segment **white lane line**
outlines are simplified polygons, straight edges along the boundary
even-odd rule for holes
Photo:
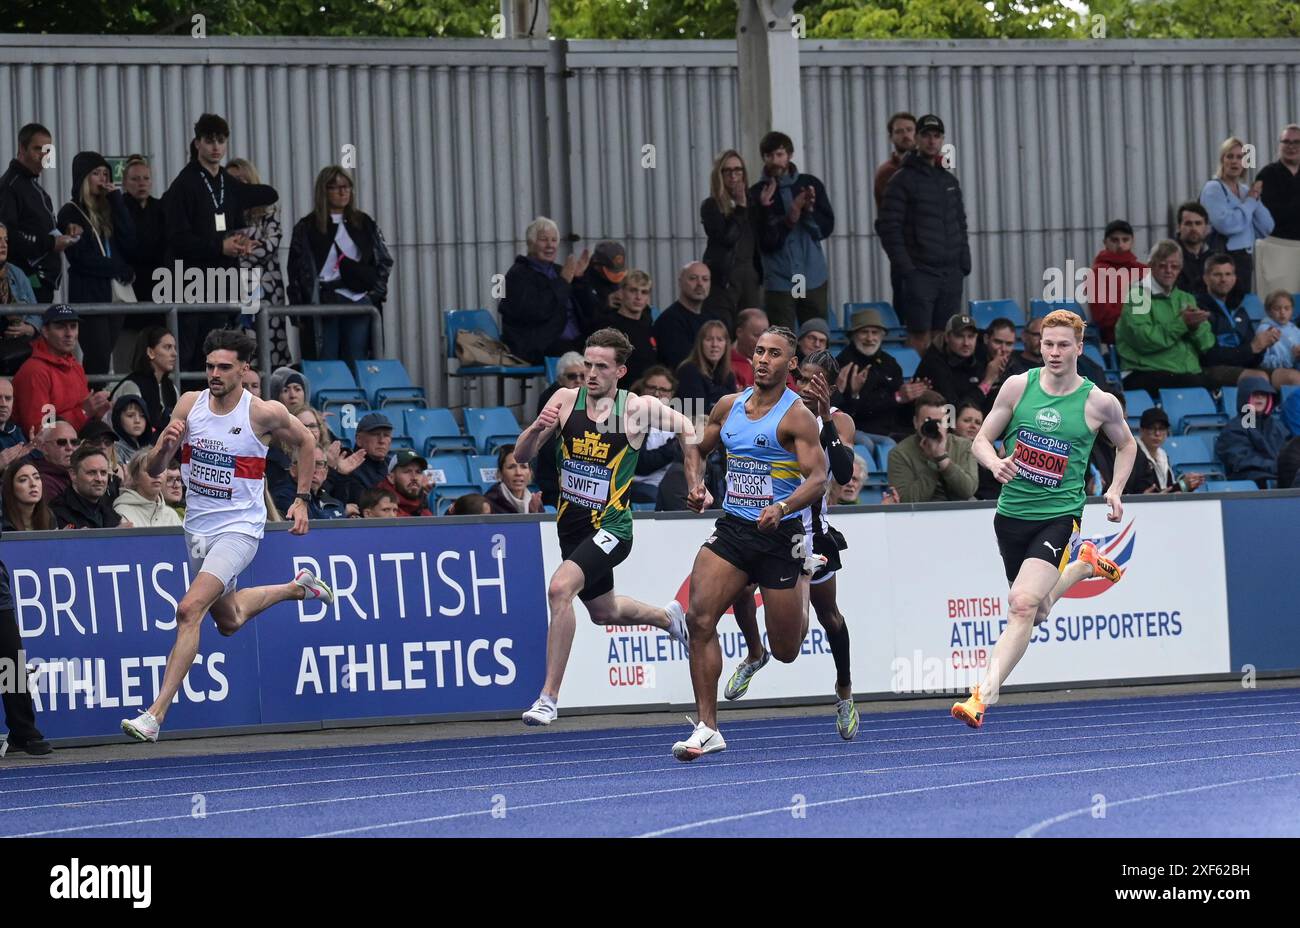
[[[702,784],[697,782],[681,787],[666,787],[632,795],[650,795],[758,783],[938,768],[968,765],[971,759],[963,758],[957,760],[838,771],[807,773],[757,780]],[[301,807],[435,794],[466,787],[436,787],[423,789],[299,801],[225,810],[207,810],[207,817]],[[189,811],[181,814],[103,823],[92,823],[2,837],[31,837],[193,818]],[[1034,760],[1083,754],[1110,753],[1124,748],[1107,747],[1087,750],[1028,754],[979,759],[983,763]],[[809,759],[824,759],[825,755],[814,755],[809,757],[777,758],[760,761],[723,762],[711,764],[703,770],[732,766],[751,766],[764,763],[778,763]],[[651,770],[638,770],[554,778],[545,778],[541,782],[552,783],[564,780],[597,779],[604,777],[635,775],[659,772]],[[1169,748],[1228,743],[1238,743],[1238,738],[1175,743],[1163,746]],[[1132,749],[1149,750],[1152,745],[1139,745]],[[382,824],[363,829],[390,827]],[[571,802],[584,802],[590,799],[576,799]],[[478,788],[499,788],[495,785]],[[1223,755],[1228,756],[1254,756],[1250,755]],[[464,815],[479,813],[458,813]]]
[[[1228,787],[1300,776],[1300,771],[1235,780],[1150,794],[1116,801],[1106,800],[1106,810],[1120,806]],[[1014,837],[1021,838],[1034,837],[1047,828],[1075,817],[1092,812],[1094,807],[1090,805],[1082,808],[1070,811],[1036,823],[1018,832]]]
[[[820,801],[806,804],[805,808],[844,804],[874,799],[930,792],[1060,776],[1102,772],[1208,761],[1300,753],[1300,748],[1282,750],[1233,754],[1109,766],[1063,771],[1045,772],[888,791]],[[783,806],[693,822],[645,833],[639,837],[657,837],[704,827],[779,813],[789,813],[791,805]]]
[[[420,748],[410,746],[428,742],[410,742],[403,749],[370,751],[365,746],[330,754],[311,754],[315,749],[267,753],[291,753],[295,756],[193,764],[181,763],[110,769],[123,761],[99,761],[58,765],[59,767],[90,766],[105,768],[95,771],[46,772],[29,769],[25,770],[0,771],[0,782],[44,781],[50,779],[93,775],[103,773],[162,773],[231,767],[243,767],[270,764],[288,764],[297,768],[307,761],[353,758],[360,752],[369,757],[424,754],[435,752],[490,752],[497,747],[512,747],[525,736],[514,736],[499,744]],[[588,746],[593,742],[640,741],[665,737],[663,730],[671,726],[654,726],[639,734],[564,738],[541,735],[532,735],[550,745],[580,743]],[[1204,706],[1174,709],[1151,708],[1144,705],[1142,709],[1130,712],[1083,713],[1071,716],[1076,719],[1125,717],[1203,712]],[[747,736],[749,732],[812,729],[826,729],[826,721],[816,721],[769,726],[760,721],[738,723],[734,728],[745,726],[739,733],[747,740],[758,740]],[[1257,697],[1232,694],[1220,697],[1216,695],[1197,698],[1199,703],[1214,701],[1217,707],[1231,700],[1234,708],[1240,700],[1250,706],[1288,701],[1284,694]],[[1043,714],[1073,711],[1065,708],[1011,707],[997,712],[997,720],[1002,721],[1013,711],[1023,711],[1027,718],[1013,720],[1025,722]],[[571,753],[563,749],[552,751],[511,751],[494,753],[495,758],[523,757],[538,754]],[[953,728],[952,720],[910,726],[914,729]],[[902,719],[879,720],[885,722],[935,719],[937,710]],[[893,729],[879,727],[861,727],[859,733],[887,732]],[[169,776],[148,780],[119,781],[146,783],[182,778]],[[117,783],[103,784],[93,781],[85,784],[65,784],[69,786],[94,785],[121,785]],[[617,750],[619,745],[612,746],[600,749]],[[1135,700],[1128,700],[1120,705],[1132,704]],[[6,790],[10,792],[20,792],[24,790]]]
[[[475,763],[469,758],[423,758],[322,765],[312,764],[313,770],[358,770],[379,767],[392,767],[441,761],[471,764],[467,767],[449,768],[427,772],[443,774],[519,769],[553,766],[570,766],[647,759],[645,754],[571,759],[572,751],[559,750],[501,755],[496,759],[527,758],[557,754],[565,756],[565,760],[485,765]],[[292,772],[284,770],[265,770],[158,777],[76,784],[60,784],[4,790],[6,795],[40,792],[92,789],[194,780],[214,781],[223,778]],[[949,731],[945,734],[855,740],[854,744],[869,746],[899,742],[959,740],[962,747],[971,747],[971,738],[979,737],[950,719],[943,727]],[[998,729],[998,736],[1018,734],[1122,728],[1187,720],[1152,719],[1140,721],[1097,723],[1086,725],[1073,724],[1060,726]],[[826,733],[820,730],[802,735],[776,735],[744,738],[733,754],[771,749],[747,746],[758,741],[779,741],[783,743],[823,739]],[[1290,712],[1272,711],[1231,715],[1217,714],[1215,720],[1267,717],[1277,719],[1300,714],[1300,709]],[[0,814],[16,809],[0,808]],[[854,750],[846,746],[839,746],[841,751]],[[397,752],[405,755],[419,752]],[[636,747],[628,744],[623,749]]]

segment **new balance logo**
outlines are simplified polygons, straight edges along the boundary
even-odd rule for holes
[[[1044,541],[1043,543],[1052,553],[1054,558],[1059,557],[1059,553],[1062,549],[1061,548],[1052,546],[1049,542]]]
[[[235,426],[237,427],[233,427],[229,430],[229,434],[237,435],[242,432],[242,427]]]

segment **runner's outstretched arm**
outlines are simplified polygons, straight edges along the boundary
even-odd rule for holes
[[[1136,458],[1136,442],[1128,426],[1124,412],[1118,400],[1110,394],[1105,394],[1103,405],[1104,419],[1101,427],[1116,447],[1116,454],[1112,480],[1105,492],[1105,499],[1111,510],[1108,519],[1117,522],[1122,518],[1122,505],[1121,496],[1130,476]]]
[[[1016,476],[1017,470],[1014,460],[1010,455],[1004,458],[999,455],[992,442],[1001,437],[1010,421],[1016,405],[1023,396],[1027,376],[1021,373],[1010,378],[1005,382],[981,428],[972,443],[972,452],[979,464],[989,470],[1001,484],[1009,483]]]
[[[722,424],[730,413],[736,394],[721,399],[711,412],[699,442],[688,442],[683,445],[683,464],[687,489],[687,506],[697,512],[706,508],[706,498],[708,494],[703,482],[706,459],[719,444]]]
[[[514,455],[517,461],[524,462],[533,460],[539,448],[548,440],[559,424],[560,413],[566,397],[561,396],[565,391],[577,393],[570,388],[565,388],[558,391],[540,412],[537,417],[520,435],[516,441]]]

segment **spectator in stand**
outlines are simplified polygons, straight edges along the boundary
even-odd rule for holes
[[[772,323],[794,329],[801,323],[815,317],[827,318],[828,266],[821,242],[833,234],[834,216],[823,182],[811,174],[800,173],[792,160],[794,149],[792,138],[782,132],[769,132],[760,142],[760,152],[764,161],[763,179],[749,190],[750,214],[759,248],[765,293],[764,304]]]
[[[1289,385],[1300,384],[1300,329],[1292,320],[1294,313],[1293,296],[1284,290],[1275,290],[1267,295],[1265,302],[1267,318],[1260,322],[1256,331],[1256,337],[1268,332],[1278,332],[1277,338],[1268,348],[1261,363],[1274,385],[1279,387]]]
[[[32,355],[22,366],[14,377],[15,405],[14,420],[29,435],[48,421],[46,406],[53,407],[54,416],[66,420],[77,430],[90,419],[103,417],[112,408],[107,393],[101,390],[93,393],[89,390],[85,372],[75,356],[79,333],[80,317],[73,308],[65,304],[52,304],[43,315],[42,335],[33,344]]]
[[[174,460],[168,463],[163,475],[163,498],[167,505],[183,520],[185,513],[185,486],[181,474],[179,460]]]
[[[262,388],[261,377],[259,373],[251,367],[247,367],[243,372],[241,376],[241,382],[245,390],[247,390],[255,397],[262,398]]]
[[[1254,324],[1238,298],[1234,300],[1236,289],[1235,266],[1230,256],[1219,252],[1205,261],[1204,294],[1197,299],[1197,306],[1207,312],[1216,343],[1200,355],[1200,362],[1204,373],[1219,385],[1234,386],[1244,374],[1268,376],[1260,367],[1266,350],[1280,339],[1280,333],[1275,330],[1252,334]]]
[[[536,461],[536,482],[542,494],[545,505],[556,506],[559,491],[556,458],[559,438],[558,433],[552,435],[539,449]],[[576,351],[570,351],[560,357],[556,367],[557,377],[540,396],[537,407],[538,415],[559,388],[580,388],[585,378],[585,361],[583,355]]]
[[[98,152],[80,152],[73,158],[72,171],[73,184],[71,200],[62,207],[56,219],[60,225],[82,224],[86,233],[65,251],[68,267],[67,299],[70,304],[134,302],[132,259],[135,245],[135,233],[124,195],[111,180],[111,170],[106,160]],[[92,314],[83,320],[82,364],[88,374],[99,375],[109,373],[114,348],[123,326],[123,314]]]
[[[476,516],[492,514],[491,504],[484,495],[477,493],[470,493],[457,498],[447,512],[448,516],[460,516],[471,515]]]
[[[800,364],[809,356],[828,347],[830,338],[830,329],[825,319],[814,318],[803,323],[799,328],[797,336],[797,355]]]
[[[1283,446],[1278,458],[1278,489],[1300,489],[1300,435],[1292,438]]]
[[[1130,372],[1124,379],[1124,389],[1147,389],[1154,397],[1161,388],[1201,386],[1212,390],[1216,388],[1215,381],[1202,372],[1199,355],[1215,345],[1215,336],[1208,321],[1210,313],[1196,307],[1194,296],[1175,286],[1181,267],[1181,247],[1173,240],[1161,240],[1154,245],[1149,258],[1150,274],[1142,285],[1131,290],[1115,328],[1115,344],[1121,367]]]
[[[21,314],[12,312],[3,317],[4,333],[0,340],[0,375],[11,377],[22,363],[30,356],[32,340],[39,334],[41,322],[40,314]],[[35,300],[31,285],[25,273],[9,259],[8,229],[0,222],[0,307],[11,307],[17,309],[24,304],[33,304]]]
[[[646,369],[655,364],[657,356],[649,310],[653,282],[645,271],[634,269],[623,274],[615,311],[601,314],[598,318],[600,327],[612,327],[625,334],[633,346],[633,351],[626,363],[628,371],[621,384],[623,388],[641,377]]]
[[[904,156],[898,170],[887,183],[875,228],[890,262],[896,308],[907,326],[909,344],[922,355],[939,341],[951,317],[960,313],[963,282],[972,269],[963,196],[957,178],[941,164],[945,129],[941,120],[933,114],[923,116],[917,123],[917,148]]]
[[[118,399],[113,408],[111,418],[113,432],[117,440],[114,451],[118,464],[127,469],[139,452],[153,446],[154,437],[149,425],[146,406],[142,398],[137,396],[123,396]]]
[[[831,483],[831,505],[837,506],[844,505],[859,505],[863,486],[869,472],[868,464],[865,458],[859,453],[855,451],[853,476],[849,482],[841,487]]]
[[[141,398],[145,406],[151,434],[156,436],[168,423],[178,400],[178,394],[172,374],[176,366],[178,353],[175,338],[166,328],[157,326],[143,329],[137,339],[131,372],[111,390],[110,399],[115,402],[123,397],[136,396]]]
[[[881,347],[888,330],[878,309],[861,309],[852,314],[849,327],[850,344],[836,358],[841,367],[831,402],[854,418],[857,443],[865,446],[875,454],[879,445],[885,453],[911,430],[905,410],[910,411],[915,400],[930,387],[926,382],[914,380],[905,382],[899,363]]]
[[[280,198],[275,189],[265,185],[250,185],[238,182],[222,166],[230,133],[228,123],[217,114],[204,114],[195,122],[189,161],[175,177],[163,198],[164,220],[169,248],[165,265],[170,268],[179,260],[185,270],[218,271],[239,270],[239,259],[250,254],[254,246],[244,231],[247,226],[245,210],[274,203]],[[227,326],[232,320],[229,312],[181,314],[179,324],[180,368],[186,371],[203,371],[206,361],[202,346],[206,332]],[[204,293],[207,302],[217,302],[220,295],[229,298],[238,294]],[[173,291],[181,284],[173,281]]]
[[[278,204],[248,208],[245,218],[248,225],[245,231],[252,245],[251,253],[240,257],[240,266],[250,283],[255,279],[258,285],[247,293],[254,315],[245,315],[240,322],[245,328],[254,329],[256,313],[264,306],[284,306],[286,301],[284,280],[279,257],[282,235],[282,228]],[[268,327],[270,343],[270,362],[273,368],[292,363],[286,332],[286,315],[268,314]],[[261,185],[260,173],[252,163],[242,157],[229,160],[226,172],[244,184]],[[361,357],[370,357],[368,350]]]
[[[749,201],[749,178],[744,160],[735,149],[727,149],[716,159],[711,175],[711,196],[701,203],[700,213],[707,240],[703,261],[710,270],[711,286],[704,308],[712,317],[721,319],[739,336],[739,313],[743,308],[760,306],[763,295],[763,275]]]
[[[1204,276],[1206,259],[1217,250],[1221,251],[1225,248],[1222,237],[1211,229],[1207,210],[1198,201],[1188,201],[1178,206],[1176,239],[1180,246],[1183,260],[1182,269],[1176,285],[1179,289],[1191,293],[1199,299],[1206,291]]]
[[[371,488],[362,494],[358,505],[360,518],[394,518],[400,516],[396,494],[390,491],[376,488]]]
[[[890,452],[888,462],[889,483],[895,496],[892,501],[906,503],[971,500],[978,488],[978,465],[971,451],[971,441],[949,431],[950,422],[944,397],[933,391],[926,391],[916,400],[914,416],[914,433],[903,440]]]
[[[655,341],[660,362],[671,369],[676,369],[690,353],[701,328],[712,317],[706,314],[703,308],[711,290],[711,276],[708,267],[701,262],[690,262],[681,269],[678,279],[678,299],[663,311],[653,325]]]
[[[904,111],[893,113],[887,123],[887,132],[892,148],[889,158],[880,164],[875,173],[873,188],[876,210],[881,211],[885,189],[889,181],[899,170],[906,155],[916,149],[917,118],[912,114]]]
[[[749,307],[740,311],[736,317],[735,335],[730,354],[732,372],[736,379],[738,389],[742,390],[754,384],[752,358],[758,339],[771,326],[764,311],[757,308]]]
[[[108,456],[96,446],[90,445],[78,449],[71,458],[71,484],[50,504],[58,528],[100,528],[133,527],[132,523],[118,515],[106,493],[111,470]]]
[[[395,493],[400,516],[433,516],[427,504],[431,482],[423,475],[429,466],[426,459],[411,449],[399,449],[394,456],[389,474],[376,487]]]
[[[126,475],[124,466],[117,457],[116,448],[117,437],[112,427],[102,420],[90,420],[78,433],[78,445],[76,451],[88,448],[97,450],[104,454],[109,463],[109,474],[107,488],[105,494],[110,504],[115,500],[120,493]]]
[[[48,129],[37,123],[28,123],[18,131],[18,153],[0,180],[0,222],[8,229],[10,257],[19,272],[27,275],[37,303],[46,304],[53,301],[62,275],[61,256],[67,248],[77,243],[83,230],[79,223],[71,223],[61,230],[56,223],[51,198],[39,182],[47,153],[53,155],[52,137]]]
[[[270,395],[283,404],[292,414],[296,415],[308,406],[310,394],[310,384],[302,373],[287,367],[281,367],[274,370],[271,376],[269,387]]]
[[[514,443],[501,445],[497,450],[498,470],[498,481],[485,495],[492,514],[522,514],[543,512],[541,492],[529,492],[528,488],[532,480],[532,467],[526,462],[518,462],[514,456]]]
[[[79,443],[76,431],[65,420],[58,420],[50,427],[34,431],[33,447],[29,457],[42,478],[43,499],[50,503],[70,485],[70,465],[72,456]]]
[[[356,207],[353,178],[342,166],[330,165],[319,171],[314,186],[314,209],[293,227],[288,265],[287,294],[291,304],[348,304],[382,309],[386,299],[393,260],[377,221]],[[339,316],[301,317],[310,321],[310,331],[302,336],[306,351],[313,359],[354,362],[371,356],[371,316],[364,312]]]
[[[681,401],[681,412],[689,418],[696,418],[700,415],[706,416],[723,396],[737,391],[736,382],[730,370],[730,345],[725,324],[718,320],[710,320],[704,323],[697,336],[694,349],[685,361],[675,370],[678,381],[676,397]]]
[[[340,519],[348,517],[345,503],[335,498],[322,488],[330,472],[325,450],[317,444],[313,451],[313,474],[311,482],[310,498],[307,502],[309,519]],[[294,483],[295,493],[301,466],[305,466],[300,449],[296,449],[290,471],[290,475]]]
[[[957,409],[954,433],[955,435],[972,441],[979,432],[984,420],[984,411],[981,405],[971,398],[963,402]],[[991,472],[976,461],[978,480],[974,498],[978,500],[996,500],[1000,494],[1001,484]]]
[[[590,253],[585,250],[579,256],[569,255],[562,265],[555,263],[559,242],[558,227],[550,218],[538,217],[526,229],[527,255],[519,255],[505,277],[505,294],[498,305],[502,339],[511,352],[533,364],[541,364],[546,356],[559,356],[571,351],[582,352],[586,336],[593,326],[595,313],[590,289],[580,284],[590,262]]]
[[[1200,202],[1206,207],[1213,229],[1226,238],[1227,252],[1234,261],[1237,280],[1233,295],[1234,304],[1253,287],[1254,266],[1253,255],[1256,240],[1269,235],[1274,229],[1274,220],[1268,208],[1261,201],[1262,181],[1246,184],[1246,170],[1243,163],[1244,143],[1236,137],[1228,137],[1220,147],[1218,168],[1214,177],[1206,183],[1201,192]]]
[[[1103,246],[1094,259],[1087,296],[1090,314],[1103,342],[1110,344],[1116,341],[1115,329],[1130,291],[1146,275],[1147,267],[1132,252],[1134,234],[1131,225],[1125,220],[1115,219],[1105,227]]]
[[[979,330],[973,318],[964,314],[951,316],[948,321],[942,346],[934,345],[928,349],[916,371],[915,380],[929,381],[933,390],[943,396],[946,402],[954,406],[968,398],[973,398],[982,404],[992,387],[1001,377],[1009,356],[1000,354],[985,361],[981,360],[976,351],[979,338]]]
[[[12,382],[8,377],[0,377],[0,469],[6,467],[10,462],[26,455],[30,448],[25,436],[12,419],[14,403],[14,392]]]
[[[1124,494],[1140,494],[1190,492],[1200,487],[1206,481],[1201,473],[1186,473],[1181,480],[1176,478],[1163,445],[1169,434],[1170,422],[1165,412],[1158,406],[1144,411],[1141,417],[1137,445],[1140,453],[1135,460],[1134,468],[1124,490]]]
[[[17,622],[7,569],[0,562],[0,675],[5,681],[0,687],[0,700],[3,704],[3,720],[7,730],[5,751],[16,753],[21,750],[33,756],[48,755],[53,750],[35,725],[35,707],[29,687],[22,685],[24,664],[26,659],[21,630]],[[42,502],[39,476],[27,462],[15,462],[6,469],[0,481],[3,499],[3,531],[52,528],[48,510]],[[15,487],[15,477],[20,481]]]
[[[0,484],[0,498],[3,502],[3,516],[2,531],[6,533],[14,531],[44,531],[56,528],[55,521],[48,504],[43,497],[43,487],[40,472],[30,459],[18,459],[4,468],[2,484]]]
[[[132,286],[138,303],[154,303],[155,271],[164,267],[168,245],[162,200],[152,196],[152,168],[141,154],[131,154],[124,163],[122,189],[125,196],[124,202],[135,232],[135,245],[129,258],[133,272]],[[134,314],[125,317],[125,329],[138,331],[162,325],[162,313],[155,317]]]
[[[1258,242],[1255,257],[1257,267],[1256,292],[1263,293],[1281,289],[1291,293],[1300,291],[1300,125],[1293,123],[1285,126],[1280,133],[1278,160],[1265,166],[1257,175],[1261,187],[1260,201],[1273,217],[1275,225],[1269,237]]]
[[[356,428],[356,450],[364,453],[361,461],[342,485],[334,488],[334,495],[346,502],[359,502],[361,493],[384,482],[389,475],[389,462],[393,431],[393,424],[383,413],[371,412],[362,417]]]
[[[163,496],[164,479],[162,475],[155,477],[148,473],[148,455],[135,455],[127,468],[127,479],[122,491],[113,503],[113,508],[119,517],[135,527],[147,528],[158,527],[178,527],[182,525],[182,520],[173,509],[168,506]]]
[[[1007,371],[1015,349],[1016,331],[1014,321],[1004,317],[998,317],[991,321],[983,335],[982,341],[977,350],[987,365],[996,372],[996,377],[991,380],[989,388],[984,398],[983,410],[990,410],[1002,385],[1008,376]]]
[[[616,241],[602,240],[594,248],[586,270],[582,276],[581,284],[589,290],[591,309],[598,317],[614,313],[618,310],[622,300],[621,287],[627,273],[626,253],[624,247]]]
[[[1279,453],[1291,436],[1282,416],[1273,414],[1278,411],[1278,392],[1265,377],[1242,377],[1237,387],[1239,401],[1251,408],[1245,415],[1232,416],[1217,438],[1215,446],[1216,456],[1225,464],[1228,479],[1253,479],[1263,490],[1267,481],[1277,479]]]
[[[655,503],[658,499],[658,490],[669,468],[682,460],[683,454],[675,433],[651,427],[647,433],[637,460],[633,482],[628,498],[633,502]],[[640,396],[653,396],[665,405],[671,403],[676,389],[676,379],[667,368],[657,365],[646,371],[641,379],[632,386],[630,392]]]

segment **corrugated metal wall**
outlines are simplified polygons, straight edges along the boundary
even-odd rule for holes
[[[697,205],[706,196],[712,157],[739,137],[735,47],[729,42],[589,42],[186,39],[0,36],[0,136],[35,118],[53,129],[61,160],[46,189],[59,201],[67,198],[71,155],[84,147],[115,155],[141,149],[155,158],[158,193],[184,163],[190,128],[200,111],[220,111],[232,124],[231,154],[250,158],[281,192],[286,229],[310,209],[313,178],[321,166],[338,160],[343,144],[358,145],[358,203],[378,219],[396,253],[393,293],[385,321],[388,345],[441,399],[460,395],[444,388],[438,313],[444,308],[491,306],[491,277],[508,269],[530,218],[544,213],[588,244],[606,236],[626,242],[631,262],[656,276],[656,304],[672,302],[676,268],[704,250]],[[801,46],[806,148],[794,160],[824,180],[838,220],[830,248],[832,302],[889,297],[887,268],[875,238],[872,176],[888,150],[883,124],[893,110],[934,111],[944,117],[966,195],[975,261],[968,296],[1029,298],[1039,292],[1043,267],[1090,263],[1106,221],[1122,215],[1134,225],[1140,250],[1166,232],[1170,206],[1197,193],[1214,168],[1218,143],[1232,132],[1259,146],[1259,165],[1274,159],[1277,128],[1300,117],[1300,45],[1287,41],[1142,43],[806,42]],[[647,145],[654,145],[654,168],[643,167]]]

